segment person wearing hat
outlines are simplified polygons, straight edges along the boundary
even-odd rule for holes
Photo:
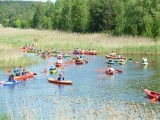
[[[12,73],[9,77],[8,82],[16,82],[14,79],[14,77]]]
[[[58,78],[58,82],[59,81],[65,80],[64,79],[63,75],[62,77],[63,73],[60,73]]]

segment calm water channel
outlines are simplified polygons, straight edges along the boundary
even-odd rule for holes
[[[29,54],[30,56],[35,57],[40,60],[39,64],[26,67],[29,71],[33,71],[38,74],[32,78],[21,83],[13,86],[0,86],[0,112],[5,112],[9,110],[16,111],[20,110],[25,103],[30,103],[31,107],[35,107],[39,105],[49,107],[51,103],[46,104],[46,99],[52,98],[60,100],[62,96],[68,99],[72,97],[77,98],[87,98],[90,100],[90,104],[92,104],[96,101],[108,99],[112,99],[116,100],[121,99],[124,101],[145,102],[149,104],[150,100],[144,96],[146,96],[143,90],[145,88],[156,91],[160,91],[160,78],[159,80],[160,74],[160,57],[156,56],[147,56],[149,62],[148,66],[144,66],[140,64],[136,64],[137,61],[140,62],[143,56],[126,56],[133,59],[133,61],[128,62],[124,65],[120,65],[116,63],[112,66],[117,70],[123,70],[122,74],[118,73],[114,75],[107,75],[104,73],[98,73],[97,68],[104,69],[107,65],[105,57],[101,56],[87,56],[89,63],[82,65],[74,65],[76,64],[69,65],[65,65],[63,70],[59,69],[59,72],[63,72],[66,80],[72,80],[73,84],[71,85],[60,85],[49,83],[47,79],[50,77],[57,78],[59,74],[50,74],[49,71],[47,73],[43,73],[43,68],[49,69],[52,63],[56,61],[56,57],[46,58],[45,60],[40,58],[40,57],[33,54]],[[0,81],[8,80],[8,75],[5,71],[0,71]],[[69,61],[70,58],[65,58],[64,61]],[[34,102],[35,99],[41,99],[36,101]]]

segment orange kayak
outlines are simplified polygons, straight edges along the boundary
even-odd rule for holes
[[[75,61],[75,64],[79,65],[84,63],[81,61]]]
[[[17,80],[22,80],[33,77],[33,76],[36,74],[32,72],[30,73],[26,73],[26,76],[15,76],[14,79]]]
[[[59,81],[55,79],[51,78],[49,78],[48,81],[52,83],[59,84],[72,84],[72,81],[68,80],[65,80]]]

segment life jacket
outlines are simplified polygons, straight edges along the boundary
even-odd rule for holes
[[[58,81],[64,80],[64,77],[60,76],[59,78],[58,76]]]

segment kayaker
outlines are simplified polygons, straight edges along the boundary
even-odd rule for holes
[[[23,69],[20,65],[19,70],[22,71],[23,71]]]
[[[56,70],[56,68],[53,64],[50,69],[51,70]]]
[[[14,80],[14,77],[12,73],[9,77],[8,82],[16,82],[16,80]]]
[[[63,73],[60,73],[58,78],[58,82],[59,81],[65,80],[64,79],[63,75],[62,77]]]
[[[115,57],[116,55],[117,54],[112,51],[110,54],[110,56],[111,56]]]
[[[22,76],[26,76],[26,71],[27,70],[23,69],[22,74]]]
[[[112,59],[110,57],[108,62],[112,62]]]
[[[84,59],[85,55],[84,57],[84,54],[81,53],[80,55],[80,59]]]
[[[96,50],[92,49],[92,53],[95,53],[95,51]]]
[[[146,57],[143,57],[142,60],[142,62],[148,62],[148,61]]]
[[[13,71],[15,74],[18,72],[18,68],[16,66]]]

